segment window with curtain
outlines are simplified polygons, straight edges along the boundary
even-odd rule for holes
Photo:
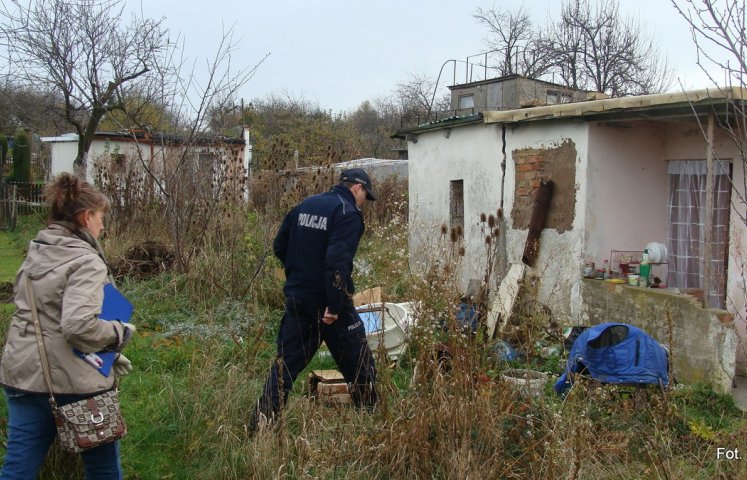
[[[686,288],[704,288],[705,254],[704,236],[706,179],[706,162],[702,160],[668,161],[668,171],[670,182],[669,218],[667,239],[669,250],[668,284],[673,287]],[[711,268],[710,291],[708,295],[708,305],[713,308],[724,308],[725,304],[726,265],[728,250],[728,230],[731,186],[729,178],[731,164],[727,161],[716,161],[714,165],[712,236],[712,245],[710,262]]]

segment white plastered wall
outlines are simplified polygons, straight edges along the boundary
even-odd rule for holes
[[[482,278],[485,270],[483,237],[480,231],[479,220],[480,213],[495,214],[500,204],[501,156],[501,131],[498,125],[475,124],[458,127],[447,130],[438,130],[419,134],[417,142],[409,141],[409,209],[411,266],[419,271],[428,267],[427,261],[440,258],[437,242],[442,224],[450,225],[450,181],[462,179],[464,183],[464,194],[465,254],[461,271],[461,286],[464,290],[470,278]]]
[[[533,272],[540,277],[539,299],[547,304],[560,321],[581,322],[579,269],[586,258],[599,263],[610,255],[611,250],[641,250],[650,241],[664,242],[666,237],[668,192],[667,160],[705,158],[705,145],[701,132],[695,124],[639,121],[604,123],[567,120],[561,121],[529,123],[506,127],[507,167],[505,181],[504,211],[510,227],[515,173],[511,152],[518,149],[555,147],[570,139],[576,148],[576,202],[572,229],[562,233],[549,228],[542,231],[540,251]],[[441,130],[419,134],[417,142],[409,142],[410,162],[409,188],[410,194],[410,239],[411,259],[417,263],[423,250],[433,247],[428,242],[438,237],[439,225],[449,223],[449,181],[464,179],[465,194],[466,255],[462,275],[463,287],[469,278],[480,278],[484,270],[484,241],[479,228],[479,213],[493,213],[501,203],[501,126],[496,124],[455,127],[447,133]],[[729,274],[727,281],[727,308],[734,316],[741,339],[747,339],[745,324],[745,290],[744,275],[747,271],[747,228],[741,218],[745,218],[744,189],[744,165],[736,156],[735,149],[724,136],[717,134],[716,150],[719,157],[734,159],[733,209],[730,230]],[[519,263],[528,231],[509,228],[506,233],[508,263]],[[654,273],[666,274],[663,266],[654,268]],[[744,366],[744,348],[740,348],[740,361]]]
[[[650,241],[666,243],[668,214],[667,207],[669,182],[664,155],[665,135],[663,124],[644,121],[610,123],[590,123],[589,167],[587,180],[588,188],[586,199],[586,237],[585,241],[587,258],[599,265],[606,259],[611,260],[611,250],[642,251]],[[652,274],[666,280],[666,266],[653,266]]]
[[[63,172],[74,172],[74,161],[77,155],[77,140],[75,141],[56,141],[50,143],[50,152],[51,158],[50,173],[50,177],[53,177]]]
[[[732,193],[732,207],[730,227],[730,247],[728,264],[727,289],[727,310],[734,315],[734,321],[740,340],[740,344],[737,350],[737,373],[743,376],[747,376],[747,284],[745,278],[747,274],[747,224],[744,219],[747,218],[747,208],[745,204],[745,184],[747,180],[747,171],[745,171],[745,162],[735,157],[733,165],[733,176],[735,180]]]
[[[414,268],[422,268],[421,263],[435,247],[428,242],[438,236],[439,226],[449,222],[449,189],[451,180],[463,179],[465,192],[465,229],[466,253],[461,276],[463,289],[470,278],[483,278],[485,250],[483,233],[480,228],[479,219],[481,213],[494,214],[500,205],[502,145],[500,124],[466,126],[454,128],[446,135],[442,130],[420,134],[417,142],[409,142],[410,240],[411,261]],[[580,311],[579,266],[583,257],[584,221],[585,212],[582,202],[576,202],[572,229],[559,233],[553,229],[545,229],[541,235],[541,247],[534,266],[530,271],[540,277],[539,300],[549,306],[560,321],[569,321]],[[588,130],[585,122],[566,121],[525,124],[506,127],[506,163],[504,207],[508,227],[506,234],[508,263],[520,263],[528,230],[511,228],[511,214],[515,181],[515,167],[512,156],[513,150],[554,148],[566,140],[573,141],[577,153],[576,162],[577,199],[587,194],[585,185]]]

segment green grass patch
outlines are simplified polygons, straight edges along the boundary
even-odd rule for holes
[[[27,215],[18,217],[17,225],[15,230],[9,231],[0,230],[0,283],[13,281],[16,273],[20,267],[24,259],[29,241],[35,237],[39,229],[43,228],[44,224],[42,217],[38,215]]]
[[[744,413],[737,407],[732,396],[715,392],[709,385],[698,384],[694,385],[681,385],[672,393],[672,402],[679,410],[693,433],[704,438],[713,438],[715,432],[732,432],[747,425]]]
[[[18,248],[14,240],[11,235],[4,231],[0,231],[0,283],[9,282],[13,281],[16,273],[22,264],[24,257],[24,251]]]

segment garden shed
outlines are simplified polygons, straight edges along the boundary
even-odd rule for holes
[[[462,226],[465,256],[460,275],[463,288],[473,279],[482,278],[486,269],[485,240],[479,215],[502,213],[501,244],[493,280],[499,283],[510,264],[521,263],[537,187],[544,181],[552,180],[554,190],[541,236],[539,252],[529,275],[534,276],[538,300],[549,307],[557,320],[567,324],[588,324],[614,320],[644,327],[675,323],[677,328],[655,328],[659,341],[674,329],[674,342],[685,350],[707,339],[706,353],[698,354],[709,362],[694,361],[692,379],[709,380],[722,390],[730,388],[737,362],[741,373],[745,373],[745,280],[747,253],[744,159],[739,154],[743,138],[729,134],[735,105],[741,105],[746,93],[738,87],[586,101],[507,110],[492,110],[449,118],[400,131],[397,135],[408,140],[409,166],[411,264],[417,266],[428,248],[420,242],[424,229],[436,232],[439,225]],[[596,283],[581,277],[582,267],[588,260],[600,265],[618,252],[640,252],[652,241],[668,247],[667,263],[653,266],[653,272],[668,288],[659,290]],[[683,297],[696,309],[686,315],[689,323],[676,324],[684,316],[676,305]],[[706,201],[706,180],[713,186],[711,200]],[[711,221],[710,240],[706,232],[706,222]]]

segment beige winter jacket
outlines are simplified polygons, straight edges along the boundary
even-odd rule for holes
[[[58,394],[85,394],[101,392],[113,388],[114,376],[105,377],[85,361],[74,354],[73,347],[85,353],[120,347],[124,329],[119,321],[104,321],[97,317],[101,310],[104,285],[109,282],[106,264],[95,247],[96,241],[84,232],[79,237],[62,225],[53,224],[40,232],[30,244],[28,254],[15,279],[15,301],[16,311],[11,321],[3,354],[0,360],[0,384],[27,392],[49,392],[43,375],[25,279],[28,274],[34,291],[46,350],[49,360],[53,390]]]

